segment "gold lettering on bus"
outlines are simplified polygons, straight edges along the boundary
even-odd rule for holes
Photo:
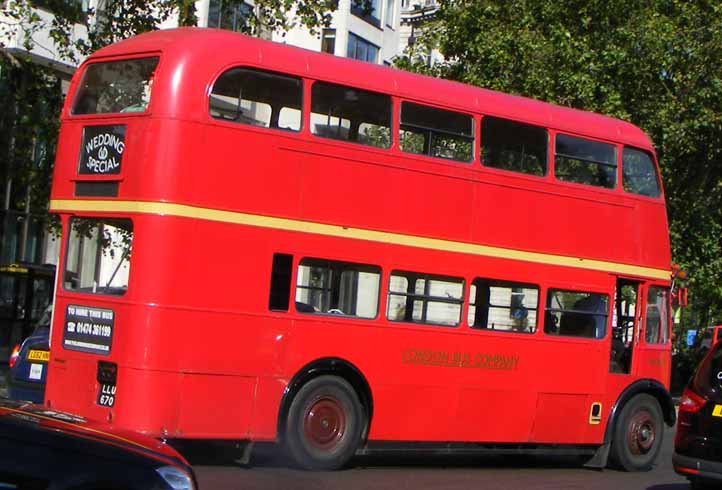
[[[402,350],[402,362],[406,364],[425,365],[432,366],[456,368],[464,368],[488,370],[504,370],[509,371],[518,369],[519,355],[512,355],[481,353],[438,351],[427,349],[415,349],[411,348]]]

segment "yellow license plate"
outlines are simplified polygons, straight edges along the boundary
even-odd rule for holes
[[[712,414],[713,416],[718,417],[722,417],[722,405],[718,404],[714,407]]]
[[[36,361],[49,362],[49,351],[39,350],[30,350],[27,355],[27,359],[31,361]]]

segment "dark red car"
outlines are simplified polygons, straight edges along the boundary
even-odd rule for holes
[[[722,342],[714,345],[700,363],[691,381],[684,391],[680,401],[673,463],[676,472],[688,477],[694,488],[720,488],[722,484]]]

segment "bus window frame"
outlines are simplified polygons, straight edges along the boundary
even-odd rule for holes
[[[302,117],[303,122],[306,117],[308,122],[306,132],[310,139],[317,142],[330,143],[349,144],[353,147],[388,152],[399,152],[398,135],[394,134],[394,128],[398,123],[400,114],[397,110],[397,105],[395,101],[398,97],[388,91],[380,91],[376,89],[363,88],[358,84],[351,85],[343,82],[339,82],[331,78],[324,79],[314,78],[302,78],[307,82],[308,88],[308,103],[303,105],[305,111],[307,108],[307,115]],[[346,139],[329,137],[314,133],[312,127],[311,118],[313,114],[313,88],[316,83],[339,87],[345,87],[351,89],[389,98],[389,115],[390,119],[387,127],[390,132],[389,145],[385,147],[373,145],[357,141]],[[400,102],[398,107],[400,110]]]
[[[630,197],[643,199],[664,204],[666,202],[663,182],[657,156],[654,152],[635,146],[626,144],[619,144],[619,151],[620,183],[620,187],[624,195]],[[657,187],[659,194],[658,196],[650,196],[629,191],[624,188],[624,149],[629,149],[645,153],[650,159],[652,163],[657,183]]]
[[[154,50],[154,51],[139,52],[129,55],[125,54],[96,57],[86,61],[80,66],[79,70],[82,70],[82,74],[78,81],[69,87],[68,94],[73,94],[72,98],[68,99],[64,109],[64,117],[71,119],[74,121],[117,118],[139,118],[152,116],[156,97],[153,96],[153,90],[151,90],[150,100],[145,111],[141,112],[124,112],[81,114],[73,114],[72,109],[84,78],[87,69],[89,65],[109,62],[122,61],[127,61],[146,58],[158,57],[158,61],[154,73],[154,78],[159,78],[157,74],[162,74],[163,62],[164,57],[161,51]]]
[[[79,219],[90,219],[99,221],[108,220],[126,220],[131,223],[133,230],[133,238],[135,238],[136,226],[137,223],[131,215],[119,216],[96,215],[92,213],[86,214],[73,214],[68,216],[63,222],[63,229],[68,231],[61,248],[61,257],[57,267],[56,280],[64,293],[86,295],[93,298],[102,298],[104,302],[106,299],[112,301],[122,301],[122,298],[128,298],[128,294],[132,287],[132,283],[133,277],[138,274],[131,274],[133,254],[131,253],[127,259],[129,271],[126,289],[120,294],[112,294],[88,291],[83,291],[71,289],[65,286],[65,275],[67,271],[67,262],[70,249],[70,241],[72,237],[72,221]]]
[[[300,74],[290,71],[281,71],[270,70],[266,67],[262,65],[247,62],[239,63],[237,62],[224,64],[220,69],[215,71],[209,79],[204,92],[205,116],[206,123],[219,125],[223,127],[250,129],[262,131],[272,131],[273,134],[277,135],[281,134],[297,136],[303,134],[310,134],[308,127],[308,122],[306,116],[307,112],[307,105],[310,95],[306,90],[309,79]],[[263,72],[289,78],[297,78],[301,83],[300,126],[298,130],[286,129],[278,127],[268,127],[244,123],[240,123],[236,121],[213,117],[210,110],[210,98],[213,92],[213,89],[219,78],[228,72],[234,69],[242,69]]]
[[[565,342],[588,341],[598,342],[607,340],[611,334],[612,327],[611,322],[614,312],[614,294],[607,291],[602,291],[597,287],[590,287],[585,283],[576,283],[570,286],[556,283],[552,284],[540,285],[542,292],[540,292],[540,305],[543,305],[543,309],[538,325],[535,335],[541,331],[545,340],[554,339]],[[546,328],[547,301],[551,291],[560,291],[574,293],[603,295],[607,297],[607,303],[605,333],[603,337],[572,336],[546,332]],[[559,325],[556,325],[556,329],[559,330]],[[538,310],[542,310],[541,306]],[[593,312],[589,314],[595,315]]]
[[[619,195],[621,194],[632,195],[623,191],[620,178],[622,178],[621,168],[622,164],[621,155],[621,151],[624,145],[618,142],[591,136],[581,133],[557,129],[551,126],[546,127],[550,139],[548,147],[549,151],[549,166],[548,175],[553,182],[561,188],[568,187],[578,189],[583,189],[597,193],[600,192]],[[615,174],[615,186],[612,188],[590,184],[582,183],[559,179],[557,175],[556,156],[557,158],[556,141],[557,135],[562,135],[570,137],[608,145],[612,146],[615,151],[615,163],[616,167]]]
[[[477,147],[479,143],[479,118],[477,113],[441,105],[426,101],[418,101],[408,98],[394,96],[395,102],[392,115],[395,124],[393,129],[394,143],[390,148],[394,148],[400,155],[407,156],[423,157],[427,161],[452,163],[456,167],[462,166],[468,168],[472,168],[479,159],[479,152]],[[469,160],[462,160],[441,156],[435,156],[428,153],[416,153],[408,151],[404,151],[401,147],[402,115],[402,109],[404,103],[420,106],[429,109],[448,112],[469,117],[471,120],[471,132],[470,134],[471,156]],[[450,135],[460,138],[469,138],[467,136],[455,133],[437,130],[430,128],[423,128],[433,132],[441,132],[446,135]]]

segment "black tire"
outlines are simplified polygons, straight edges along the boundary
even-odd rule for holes
[[[612,462],[618,467],[627,471],[649,471],[653,466],[662,444],[664,430],[662,413],[659,403],[653,396],[646,394],[641,394],[636,396],[624,406],[615,425],[611,451]]]
[[[284,441],[285,449],[294,462],[302,468],[313,470],[334,470],[345,466],[354,455],[359,445],[366,422],[366,415],[356,392],[346,380],[335,376],[325,375],[313,379],[302,386],[292,401],[287,414]]]

